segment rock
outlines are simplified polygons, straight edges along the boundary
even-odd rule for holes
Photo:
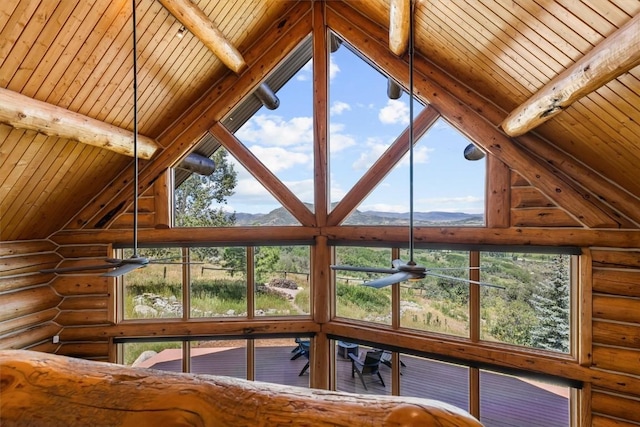
[[[136,305],[134,308],[134,312],[137,316],[144,317],[155,317],[158,315],[158,311],[152,307],[151,307],[144,305]]]

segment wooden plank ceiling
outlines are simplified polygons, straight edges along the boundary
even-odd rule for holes
[[[640,0],[557,1],[511,0],[452,0],[448,1],[418,0],[416,8],[416,43],[418,51],[505,113],[503,117],[487,119],[497,126],[511,112],[639,13]],[[0,88],[130,131],[133,127],[133,79],[131,1],[7,0],[0,4]],[[131,157],[67,138],[0,124],[0,239],[5,240],[43,238],[59,230],[125,169],[132,165]],[[137,0],[138,72],[138,121],[140,134],[160,142],[165,133],[180,134],[181,116],[226,76],[233,73],[204,43],[187,30],[182,38],[176,36],[183,25],[157,0]],[[637,66],[584,97],[535,129],[536,133],[614,183],[624,188],[636,203],[640,194],[640,110],[640,70]],[[267,29],[276,27],[286,13],[313,3],[275,0],[193,0],[216,29],[242,56],[260,39],[274,37]],[[390,0],[363,0],[347,2],[357,11],[384,28],[389,26]]]

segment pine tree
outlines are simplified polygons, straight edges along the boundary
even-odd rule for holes
[[[549,278],[541,282],[538,287],[534,289],[531,302],[537,317],[537,322],[531,333],[531,344],[535,347],[545,349],[565,352],[569,352],[569,343],[570,321],[569,317],[570,307],[570,283],[567,256],[558,255],[552,259],[552,272]]]

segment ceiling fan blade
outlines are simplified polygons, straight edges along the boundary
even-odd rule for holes
[[[187,262],[183,262],[175,261],[176,262],[169,261],[165,261],[161,259],[151,259],[153,260],[149,260],[149,264],[153,264],[174,265],[194,265],[205,264],[205,262],[195,262],[191,261]]]
[[[113,268],[115,266],[112,264],[104,264],[100,265],[80,266],[72,267],[68,267],[45,269],[38,271],[45,274],[50,273],[58,273],[77,272],[97,270],[101,270]]]
[[[492,287],[500,289],[505,289],[505,287],[498,285],[473,280],[450,276],[433,273],[429,270],[424,274],[430,276],[447,279],[457,281],[473,284],[476,284],[482,286]]]
[[[365,267],[354,266],[342,265],[331,265],[332,270],[352,271],[361,272],[379,273],[388,274],[393,274],[398,272],[398,270],[394,268]]]
[[[142,267],[146,267],[146,264],[130,263],[125,263],[118,266],[114,269],[101,275],[105,277],[115,277],[123,275],[129,272]]]
[[[363,283],[364,287],[365,286],[376,288],[380,288],[388,286],[404,281],[421,277],[413,273],[405,272],[398,272],[389,276],[376,279]]]
[[[127,259],[121,260],[121,263],[117,265],[115,269],[105,273],[101,276],[110,277],[114,277],[118,276],[123,275],[129,272],[142,267],[146,267],[150,262],[147,258],[135,255],[131,256],[133,257]]]

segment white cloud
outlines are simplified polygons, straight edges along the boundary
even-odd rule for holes
[[[294,168],[300,165],[311,165],[311,157],[307,154],[296,152],[280,147],[267,147],[255,145],[249,148],[255,156],[271,171],[274,173],[284,170]]]
[[[289,120],[285,120],[281,116],[264,114],[260,114],[253,117],[243,126],[236,133],[236,137],[244,143],[252,143],[263,146],[272,146],[289,147],[299,145],[306,145],[309,152],[312,148],[313,134],[313,119],[310,117],[294,117]]]
[[[409,109],[408,105],[401,101],[397,100],[389,99],[386,106],[382,108],[379,112],[378,117],[381,123],[386,124],[396,124],[409,125]]]
[[[355,170],[365,170],[371,167],[375,162],[385,151],[389,146],[389,144],[382,143],[382,142],[375,138],[369,138],[365,143],[366,148],[362,150],[359,158],[355,160],[352,164],[352,168]]]
[[[309,61],[303,66],[297,74],[296,79],[299,81],[307,81],[311,79],[312,75],[312,61]]]
[[[329,74],[330,80],[334,79],[341,70],[337,63],[334,62],[333,57],[330,57],[329,70]]]
[[[407,204],[395,204],[377,203],[358,206],[358,210],[363,211],[372,211],[385,212],[404,213],[408,212],[408,201]]]
[[[421,164],[427,164],[430,160],[430,153],[436,149],[425,146],[418,145],[414,147],[414,156],[413,161],[414,159],[414,165]],[[400,163],[404,166],[409,166],[409,153],[407,153],[402,159]]]
[[[313,203],[314,197],[314,184],[313,179],[304,179],[306,180],[292,181],[285,181],[284,184],[303,202],[309,203]]]
[[[352,136],[341,132],[345,129],[345,124],[336,123],[332,123],[330,129],[330,150],[333,154],[341,151],[356,144],[356,140]]]
[[[340,101],[335,101],[337,102],[334,102],[330,109],[330,114],[333,115],[339,115],[343,113],[344,111],[348,111],[351,110],[351,106],[348,103]]]

